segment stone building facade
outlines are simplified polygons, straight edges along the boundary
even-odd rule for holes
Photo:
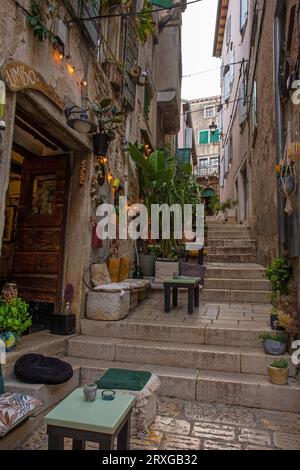
[[[233,0],[219,0],[214,49],[214,55],[221,58],[224,69],[221,74],[224,105],[220,117],[225,136],[224,147],[221,153],[221,173],[220,182],[222,199],[235,198],[239,200],[237,217],[239,222],[250,225],[252,234],[257,241],[257,261],[266,266],[273,258],[284,254],[288,256],[294,269],[294,278],[297,284],[298,303],[300,306],[300,283],[299,260],[300,251],[299,188],[291,197],[287,207],[287,198],[282,195],[278,171],[283,160],[289,152],[294,160],[293,166],[299,182],[299,155],[297,155],[297,145],[299,141],[299,104],[295,96],[300,85],[296,81],[299,75],[299,3],[295,0],[248,0],[237,2]],[[226,66],[230,61],[237,63],[233,72]],[[229,141],[229,152],[225,148]],[[235,8],[238,2],[240,8]]]
[[[0,5],[0,59],[1,77],[6,89],[5,121],[6,129],[1,131],[0,190],[0,216],[1,280],[16,281],[24,299],[39,304],[49,304],[51,312],[62,312],[65,285],[72,284],[75,290],[72,309],[78,318],[84,314],[85,290],[83,283],[83,272],[90,259],[95,259],[113,248],[118,256],[129,256],[133,267],[134,251],[131,241],[120,241],[109,247],[92,242],[96,208],[92,200],[93,183],[100,182],[97,190],[106,202],[114,202],[115,194],[112,182],[120,180],[123,192],[131,202],[138,199],[138,176],[127,150],[127,142],[136,142],[153,147],[174,140],[179,128],[180,101],[181,25],[181,14],[185,7],[177,8],[168,19],[165,11],[152,14],[156,32],[142,44],[138,42],[134,17],[123,16],[120,2],[108,2],[106,8],[88,1],[72,0],[66,8],[64,1],[52,0],[57,12],[55,18],[48,18],[44,9],[46,4],[41,0],[41,12],[48,38],[37,37],[34,33],[33,13],[30,0],[3,0]],[[80,133],[69,126],[64,111],[71,103],[84,109],[87,103],[86,96],[91,104],[97,99],[109,98],[124,113],[115,139],[111,142],[105,159],[101,161],[105,169],[105,178],[99,182],[99,162],[93,154],[92,138],[88,135]],[[168,37],[168,61],[175,64],[172,76],[162,79],[161,67],[164,62],[166,33]],[[143,1],[131,2],[128,13],[142,9]],[[100,13],[119,15],[108,18],[89,20]],[[88,118],[92,123],[95,119],[90,109]],[[51,41],[54,36],[60,40]]]
[[[220,155],[220,130],[218,120],[218,108],[220,104],[220,96],[214,96],[190,101],[189,104],[190,121],[193,129],[193,135],[195,159],[194,172],[202,188],[204,188],[204,197],[208,202],[213,194],[218,194],[219,190],[219,177]],[[210,129],[210,125],[216,125],[216,130],[212,132]]]

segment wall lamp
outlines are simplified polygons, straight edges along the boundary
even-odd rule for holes
[[[80,133],[84,134],[95,133],[97,130],[97,126],[89,120],[88,114],[89,108],[82,108],[74,104],[71,104],[66,107],[64,111],[67,121],[68,126]]]
[[[211,133],[213,136],[216,132],[218,128],[216,124],[214,123],[216,122],[212,122],[212,123],[209,127]]]

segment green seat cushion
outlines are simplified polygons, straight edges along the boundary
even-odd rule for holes
[[[3,392],[4,394],[4,382],[2,372],[2,367],[0,363],[0,396]]]
[[[114,389],[136,391],[141,391],[147,383],[151,376],[150,372],[116,369],[112,368],[107,370],[103,376],[96,381],[97,387],[99,389]]]

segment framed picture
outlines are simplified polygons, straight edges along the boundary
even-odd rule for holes
[[[4,228],[3,241],[6,242],[10,242],[13,240],[14,228],[15,210],[15,206],[6,206],[5,211],[5,224]]]

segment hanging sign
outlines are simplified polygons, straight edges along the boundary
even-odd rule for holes
[[[2,78],[5,82],[10,90],[14,92],[20,91],[26,89],[31,89],[39,91],[45,95],[57,105],[60,109],[64,110],[64,105],[63,101],[56,93],[53,87],[50,86],[45,80],[40,73],[36,71],[25,63],[18,61],[11,61],[4,64],[1,68],[1,74]]]

